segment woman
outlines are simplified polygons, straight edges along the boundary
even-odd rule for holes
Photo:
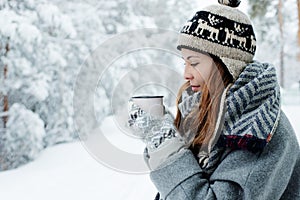
[[[163,120],[152,118],[151,123],[147,122],[148,126],[142,129],[146,133],[157,130],[155,139],[149,137],[144,154],[146,163],[151,171],[150,176],[159,192],[155,199],[247,199],[251,200],[300,199],[300,151],[295,134],[287,118],[280,108],[280,96],[275,69],[272,65],[253,61],[256,46],[255,35],[250,21],[247,16],[235,8],[239,5],[240,1],[218,0],[223,5],[214,5],[197,12],[183,27],[179,36],[178,47],[185,62],[185,68],[184,77],[187,81],[181,88],[178,95],[177,110],[174,126],[170,125],[172,121],[170,114],[166,114]],[[150,117],[139,109],[131,109],[136,115],[130,119],[133,127],[136,120],[146,120]]]

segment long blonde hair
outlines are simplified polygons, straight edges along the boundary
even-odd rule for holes
[[[195,109],[185,118],[184,122],[189,122],[190,126],[187,127],[191,130],[194,130],[196,133],[195,137],[192,142],[191,146],[192,148],[197,147],[208,144],[210,139],[212,136],[215,129],[221,96],[224,90],[229,84],[233,82],[232,76],[229,72],[226,67],[220,59],[216,56],[210,55],[213,59],[215,63],[216,67],[213,67],[213,70],[207,82],[202,86],[200,102],[199,109]],[[182,122],[180,110],[178,109],[178,105],[180,102],[183,91],[187,89],[190,85],[188,81],[183,84],[179,90],[176,102],[177,106],[177,114],[174,123],[178,130],[180,126],[184,126],[187,124]]]

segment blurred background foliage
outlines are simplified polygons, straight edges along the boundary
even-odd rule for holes
[[[84,61],[91,54],[105,41],[118,34],[137,29],[148,28],[161,28],[178,32],[185,21],[191,17],[197,10],[206,5],[212,1],[197,0],[193,5],[190,1],[164,0],[133,0],[129,1],[121,0],[108,1],[100,0],[65,1],[51,0],[0,0],[0,137],[0,171],[15,168],[36,158],[43,149],[56,144],[78,140],[78,136],[74,127],[73,91],[76,78]],[[299,64],[300,56],[299,47],[300,43],[299,0],[284,1],[280,0],[249,0],[245,0],[246,10],[254,25],[258,42],[257,54],[255,58],[260,61],[273,63],[277,68],[281,87],[286,91],[299,89],[300,79],[300,71]],[[183,62],[166,52],[151,50],[137,51],[118,59],[105,73],[101,83],[95,90],[95,114],[100,124],[106,116],[111,115],[110,102],[113,90],[125,74],[141,66],[150,64],[153,60],[175,69],[179,74],[183,70],[182,66]],[[159,87],[147,87],[141,92],[151,94],[162,93],[166,98],[168,106],[174,106],[174,95]],[[158,69],[156,73],[163,77],[165,81],[177,84],[176,79],[172,79]],[[136,83],[142,74],[136,73],[136,78],[131,79],[132,84]],[[108,49],[107,54],[119,49]],[[122,96],[118,96],[121,103]]]

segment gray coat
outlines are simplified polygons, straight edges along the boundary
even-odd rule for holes
[[[199,199],[204,200],[209,199],[224,199],[233,200],[237,199],[254,200],[274,200],[278,199],[287,200],[300,200],[300,154],[299,145],[293,129],[282,111],[277,128],[270,142],[264,149],[262,153],[253,153],[246,150],[227,150],[222,153],[221,158],[213,172],[208,173],[200,167],[191,150],[187,149],[178,154],[176,159],[172,159],[162,167],[150,173],[150,177],[160,193],[161,199],[170,200],[190,200]]]

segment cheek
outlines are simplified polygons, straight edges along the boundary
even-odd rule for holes
[[[206,68],[203,72],[203,77],[207,82],[208,80],[208,79],[211,73],[211,68]]]
[[[201,67],[197,68],[198,73],[198,77],[203,81],[208,81],[208,79],[212,71],[212,68],[210,67],[205,67],[199,66]]]

